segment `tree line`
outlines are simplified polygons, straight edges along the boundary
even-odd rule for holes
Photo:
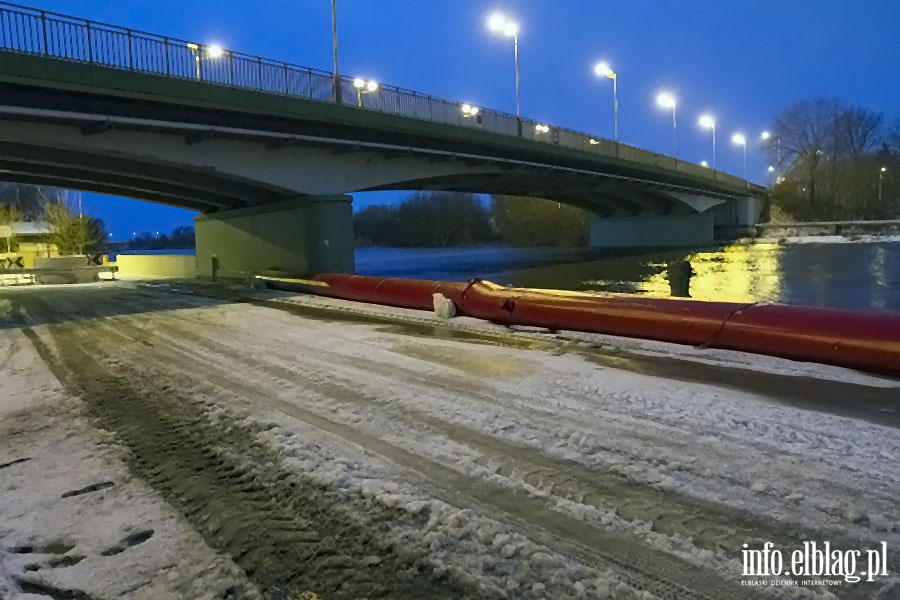
[[[900,117],[889,126],[883,114],[837,100],[821,98],[794,103],[774,117],[765,148],[779,177],[771,186],[772,220],[792,221],[900,219]]]
[[[415,192],[396,205],[373,205],[355,213],[353,225],[357,246],[442,247],[497,243],[513,245],[554,245],[575,246],[587,244],[589,215],[584,210],[542,199],[493,195],[487,203],[474,194],[457,192]]]
[[[179,226],[174,229],[171,234],[166,234],[154,235],[148,232],[143,232],[125,242],[116,245],[123,250],[153,250],[176,249],[191,249],[195,247],[195,231],[193,227],[187,226]]]

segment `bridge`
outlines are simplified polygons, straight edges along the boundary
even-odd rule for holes
[[[200,211],[196,224],[198,264],[203,275],[242,276],[271,266],[300,272],[353,271],[351,193],[378,190],[439,190],[540,197],[584,208],[592,213],[592,244],[614,246],[699,244],[712,241],[714,228],[755,226],[767,197],[767,189],[718,171],[592,135],[387,85],[370,91],[332,73],[196,43],[0,2],[0,179],[131,197]]]

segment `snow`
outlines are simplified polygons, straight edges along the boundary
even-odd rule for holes
[[[119,283],[109,289],[110,307],[58,296],[53,310],[92,312],[92,353],[150,388],[162,377],[179,394],[210,406],[203,418],[222,427],[251,429],[290,472],[337,491],[362,522],[372,517],[397,548],[424,558],[429,569],[502,598],[657,598],[642,571],[608,561],[603,550],[638,547],[649,571],[670,559],[733,583],[739,580],[738,544],[769,534],[793,543],[801,528],[821,538],[900,546],[900,439],[895,428],[822,411],[804,410],[719,384],[678,381],[593,362],[586,351],[594,347],[652,357],[676,357],[699,363],[837,381],[889,391],[900,388],[898,381],[821,365],[590,334],[507,328],[464,317],[444,319],[435,314],[284,293],[244,290],[240,294],[272,304],[228,303],[203,297],[217,292],[195,287],[188,297],[181,283],[141,285]],[[26,560],[2,548],[63,540],[76,546],[67,552],[88,557],[77,566],[36,572],[103,597],[116,597],[136,585],[131,597],[194,597],[232,585],[248,585],[232,561],[214,552],[146,483],[131,476],[121,463],[118,444],[79,415],[79,401],[64,393],[19,329],[4,329],[0,296],[0,338],[10,359],[0,365],[0,464],[24,456],[31,460],[0,470],[0,575],[24,574]],[[759,590],[760,598],[838,598],[842,591],[787,587]],[[109,558],[101,555],[129,535],[149,529],[155,532],[149,539]],[[60,502],[62,493],[109,481],[114,485]],[[870,598],[887,598],[898,581],[895,572]],[[315,319],[271,308],[321,308]],[[386,556],[370,552],[358,558],[360,565],[379,566]],[[371,515],[404,513],[386,525]],[[354,322],[361,315],[386,319],[383,324]],[[40,325],[36,337],[53,342],[53,333]]]
[[[746,241],[750,243],[758,243],[762,244],[771,243],[798,244],[824,244],[847,243],[875,243],[900,242],[900,235],[896,234],[882,235],[860,234],[847,236],[841,235],[795,235],[779,237],[763,238],[754,238]]]
[[[131,477],[119,458],[120,451],[108,436],[95,429],[81,416],[77,402],[66,396],[19,330],[0,330],[0,431],[0,598],[46,598],[52,595],[12,594],[24,582],[63,591],[59,597],[73,590],[97,598],[159,599],[164,598],[199,598],[233,588],[248,598],[261,598],[232,561],[215,553],[146,485]]]
[[[417,310],[361,303],[325,297],[278,292],[267,292],[272,299],[287,303],[326,309],[341,313],[387,317],[402,322],[422,324],[435,324],[458,331],[506,335],[511,332],[537,341],[551,339],[584,343],[595,347],[626,351],[648,356],[673,357],[683,360],[707,364],[718,364],[730,367],[775,374],[807,376],[836,381],[843,381],[879,387],[900,387],[900,381],[849,369],[827,365],[796,361],[737,351],[689,346],[667,342],[576,331],[551,331],[536,327],[495,325],[485,321],[469,317],[457,317],[448,322],[443,322],[433,314]]]

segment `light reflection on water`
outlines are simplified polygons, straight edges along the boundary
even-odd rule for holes
[[[699,251],[664,251],[628,256],[610,257],[597,250],[571,249],[519,249],[494,246],[458,249],[391,249],[365,248],[357,250],[357,272],[365,274],[464,281],[475,276],[514,286],[631,293],[660,297],[672,296],[673,287],[670,267],[680,261],[689,261],[692,272],[689,281],[690,298],[734,302],[774,302],[819,306],[900,311],[900,242],[894,242],[790,244],[764,243],[726,246]]]

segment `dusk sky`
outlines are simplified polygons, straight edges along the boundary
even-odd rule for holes
[[[500,10],[519,21],[522,116],[611,138],[613,130],[611,81],[593,76],[592,65],[606,59],[618,73],[621,141],[662,153],[671,154],[671,115],[655,106],[655,93],[666,88],[678,98],[678,156],[694,162],[711,159],[711,136],[696,125],[699,114],[708,111],[719,119],[717,167],[738,176],[742,175],[741,149],[730,144],[731,133],[742,130],[754,143],[777,111],[794,101],[826,95],[886,113],[890,121],[900,116],[900,3],[896,0],[632,0],[617,2],[590,0],[502,0],[496,3],[476,0],[337,0],[341,72],[513,113],[515,109],[512,39],[491,35],[484,22],[491,11]],[[30,0],[29,6],[204,43],[219,43],[226,48],[328,70],[332,69],[331,0]],[[104,220],[115,239],[127,239],[133,231],[169,231],[178,225],[192,223],[193,212],[85,193],[85,211]],[[766,184],[766,161],[756,142],[747,147],[749,179]],[[356,194],[354,207],[394,200],[404,193]]]

